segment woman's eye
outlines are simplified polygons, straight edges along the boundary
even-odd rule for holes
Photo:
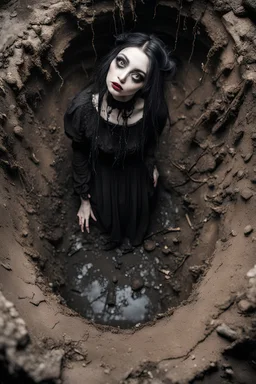
[[[122,58],[118,58],[117,57],[116,62],[118,66],[118,67],[123,68],[125,66],[125,62]]]
[[[134,73],[136,74],[132,74],[132,80],[138,83],[141,82],[145,81],[144,80],[144,77],[140,74],[138,73]]]

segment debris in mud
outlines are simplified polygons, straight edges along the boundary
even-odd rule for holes
[[[253,229],[251,225],[247,225],[244,229],[244,234],[245,236],[249,236],[253,231]]]
[[[136,279],[132,280],[131,285],[133,291],[137,291],[141,290],[144,286],[144,284],[143,280],[139,278],[134,278]]]
[[[237,305],[238,305],[238,309],[242,312],[244,313],[251,312],[255,309],[255,308],[252,303],[247,300],[243,300],[239,301]]]
[[[193,276],[194,279],[197,280],[198,280],[198,279],[205,270],[206,266],[204,265],[195,265],[190,267],[189,266],[189,270]]]
[[[231,341],[233,341],[237,339],[238,338],[238,334],[237,332],[233,330],[228,326],[224,323],[223,324],[217,327],[216,330],[219,335]]]
[[[155,250],[156,246],[156,242],[152,240],[146,240],[144,243],[144,248],[147,252],[151,252],[151,251]]]
[[[247,188],[243,189],[240,193],[241,197],[246,201],[250,199],[253,195],[253,191],[251,189]]]
[[[12,271],[12,268],[9,263],[4,263],[2,262],[0,263],[2,267],[6,269],[8,271]]]
[[[25,249],[24,247],[24,253],[29,256],[34,260],[38,260],[40,257],[39,253],[35,250],[36,249],[26,247]]]
[[[23,139],[24,135],[24,131],[22,127],[20,126],[15,126],[13,130],[13,131],[15,135],[16,136],[20,139]]]

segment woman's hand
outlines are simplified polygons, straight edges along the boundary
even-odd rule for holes
[[[90,232],[89,227],[89,220],[91,216],[94,221],[98,221],[97,220],[91,208],[91,205],[89,200],[85,200],[81,199],[81,204],[78,212],[77,215],[79,219],[79,226],[81,227],[81,231],[84,232],[84,225],[88,233]]]
[[[154,167],[153,176],[153,184],[155,188],[156,188],[159,176],[159,173],[156,166]]]

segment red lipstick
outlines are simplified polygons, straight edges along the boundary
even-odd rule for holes
[[[116,83],[117,82],[112,82],[112,88],[117,91],[119,91],[123,90],[123,89],[120,84]]]

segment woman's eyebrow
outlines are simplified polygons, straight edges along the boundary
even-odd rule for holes
[[[129,65],[130,62],[127,56],[123,53],[121,53],[120,56],[123,56]],[[142,70],[137,68],[133,69],[135,70],[142,73],[142,75],[143,73],[145,77],[146,75],[146,73]]]

